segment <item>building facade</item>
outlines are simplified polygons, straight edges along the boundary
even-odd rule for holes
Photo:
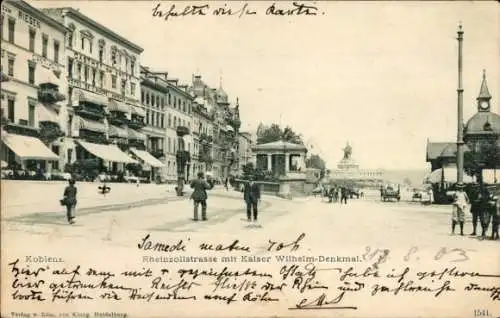
[[[46,172],[60,169],[64,162],[58,159],[61,151],[58,141],[65,131],[65,96],[60,92],[66,92],[66,82],[64,78],[65,60],[65,36],[68,30],[63,24],[47,16],[37,9],[22,1],[6,1],[1,2],[1,55],[2,77],[1,93],[2,129],[2,161],[6,162],[13,170],[42,171]]]
[[[239,138],[238,145],[238,174],[243,174],[243,166],[246,166],[245,165],[253,162],[252,153],[252,146],[253,146],[251,133],[245,132],[240,132],[238,135],[238,140]]]
[[[212,168],[211,172],[216,179],[222,181],[232,175],[236,175],[238,171],[238,140],[238,132],[241,125],[239,114],[239,103],[237,99],[235,106],[231,106],[227,93],[223,90],[222,85],[217,89],[209,87],[202,79],[200,75],[194,75],[193,77],[191,90],[194,96],[207,107],[213,120],[212,123],[212,138],[213,142],[212,149]]]
[[[213,118],[211,115],[209,110],[205,104],[205,99],[199,97],[193,101],[192,116],[193,128],[192,133],[194,150],[192,155],[193,169],[193,176],[200,172],[212,171],[213,157]]]
[[[64,144],[63,160],[68,163],[80,162],[84,160],[96,160],[100,171],[104,170],[112,174],[128,174],[127,164],[142,164],[147,166],[151,164],[141,156],[146,147],[146,135],[141,131],[144,126],[145,109],[140,102],[140,56],[143,51],[142,48],[72,8],[49,8],[42,11],[61,23],[68,29],[66,40],[66,75],[68,83],[67,98],[68,102],[67,113],[67,137]],[[140,173],[135,169],[135,174]]]
[[[491,96],[487,84],[486,75],[484,72],[477,100],[477,112],[467,122],[464,127],[464,153],[471,152],[480,153],[484,147],[489,145],[500,154],[500,147],[498,146],[500,138],[500,115],[496,113],[492,112],[491,101]],[[456,170],[456,160],[457,146],[456,142],[428,142],[426,152],[426,162],[431,163],[431,173],[439,169],[446,168],[450,169],[453,168]],[[485,168],[494,169],[500,168],[500,157],[493,157],[491,161],[483,163]]]

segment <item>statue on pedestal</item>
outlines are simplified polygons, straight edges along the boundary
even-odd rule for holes
[[[344,159],[350,159],[352,154],[352,147],[348,144],[350,143],[347,143],[345,148],[343,148],[344,154]]]

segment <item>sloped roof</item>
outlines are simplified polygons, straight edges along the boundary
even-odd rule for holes
[[[500,115],[492,112],[478,112],[469,119],[465,127],[465,134],[496,134],[500,135]]]
[[[488,88],[486,78],[485,70],[483,70],[483,77],[481,85],[480,90],[478,97],[478,99],[491,99],[491,95]]]
[[[307,149],[304,145],[287,142],[280,140],[281,141],[277,141],[263,144],[259,144],[251,148],[254,150],[296,150],[307,151]]]
[[[428,142],[427,144],[426,159],[428,161],[436,159],[441,156],[441,154],[445,148],[446,148],[451,145],[455,145],[456,147],[456,143],[450,142]]]
[[[457,147],[456,142],[429,142],[427,145],[427,151],[426,158],[427,162],[442,157],[448,158],[452,157],[456,157]],[[470,151],[466,144],[464,145],[464,152]]]

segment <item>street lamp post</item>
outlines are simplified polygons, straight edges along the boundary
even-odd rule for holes
[[[462,86],[462,50],[463,34],[464,34],[461,23],[457,32],[458,48],[458,79],[457,98],[458,96],[457,105],[457,158],[456,157],[457,165],[457,185],[463,185],[464,161],[464,151],[463,128],[463,92],[464,90]]]

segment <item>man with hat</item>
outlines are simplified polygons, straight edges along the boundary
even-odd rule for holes
[[[460,235],[464,235],[463,230],[465,218],[465,211],[469,203],[469,199],[467,195],[464,190],[465,185],[461,184],[457,184],[456,189],[454,196],[453,208],[452,219],[452,234],[455,234],[455,229],[457,222],[460,226]]]
[[[207,218],[206,214],[207,206],[206,200],[208,198],[206,190],[209,190],[213,188],[213,182],[210,178],[208,181],[205,181],[203,172],[198,172],[197,176],[198,178],[192,181],[190,187],[194,190],[190,198],[193,199],[194,205],[194,221],[198,221],[198,207],[201,203],[202,209],[202,220],[206,222]]]
[[[258,215],[258,203],[260,200],[260,188],[258,184],[254,182],[253,176],[249,176],[249,182],[245,184],[244,191],[244,201],[246,202],[247,210],[247,218],[248,222],[252,222],[252,213],[253,215],[253,221],[256,222]]]

